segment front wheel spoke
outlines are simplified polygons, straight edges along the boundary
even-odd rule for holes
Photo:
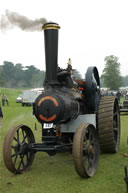
[[[21,159],[21,162],[23,166],[23,169],[25,167],[24,160],[24,155],[20,155]]]
[[[83,151],[87,150],[88,144],[83,144]]]
[[[17,153],[13,154],[12,153],[11,158],[12,158],[18,155]]]
[[[23,129],[22,128],[22,133],[23,139],[25,136],[25,134]]]
[[[19,142],[19,128],[17,131],[17,139]]]
[[[95,144],[95,140],[94,136],[92,136],[92,140],[89,141],[89,145],[91,145]]]
[[[27,161],[29,161],[29,156],[30,158],[29,153],[30,152],[27,152],[26,155]]]
[[[21,160],[20,159],[19,165],[17,169],[18,170],[20,170],[22,164],[23,168],[25,166],[23,160],[24,155],[23,158],[21,154],[20,156]]]
[[[18,155],[16,155],[16,156],[13,163],[14,163],[14,167],[16,164],[16,163]]]
[[[86,165],[87,161],[87,154],[85,154],[84,153],[83,158],[84,165]]]
[[[88,169],[92,168],[93,164],[93,159],[89,158],[88,160],[88,164],[89,168]]]
[[[17,142],[19,143],[18,139],[14,136],[13,139]]]
[[[24,136],[22,143],[24,143],[26,139],[28,136],[26,136],[28,135]]]
[[[18,166],[17,169],[18,170],[20,170],[21,165],[22,161],[20,161]]]
[[[88,143],[84,144],[83,145],[83,154],[84,156],[88,154]]]
[[[93,137],[93,135],[91,131],[89,133],[89,141],[92,141]]]
[[[90,157],[88,153],[85,157],[84,155],[84,163],[86,170],[90,171],[89,170],[93,167],[93,159],[91,158]]]

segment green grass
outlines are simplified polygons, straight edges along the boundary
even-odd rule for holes
[[[124,180],[124,165],[128,166],[128,157],[124,157],[123,154],[128,152],[128,146],[127,142],[128,132],[128,114],[121,115],[121,142],[120,151],[116,154],[100,154],[99,165],[96,175],[92,178],[88,179],[83,179],[78,176],[75,171],[71,154],[67,153],[60,153],[55,156],[51,157],[46,154],[41,152],[36,154],[35,159],[29,171],[23,174],[19,175],[15,175],[9,172],[6,168],[3,162],[2,151],[4,138],[9,128],[20,124],[24,124],[29,126],[33,130],[36,140],[37,141],[41,141],[41,126],[32,114],[32,107],[22,107],[21,104],[16,104],[16,97],[20,94],[21,90],[9,89],[0,89],[0,92],[6,94],[9,100],[9,106],[2,107],[4,117],[0,131],[0,193],[63,193],[126,193],[126,186]],[[38,130],[33,129],[36,121]]]

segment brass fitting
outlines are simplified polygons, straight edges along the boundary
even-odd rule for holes
[[[56,23],[47,23],[43,25],[42,29],[45,30],[52,29],[56,29],[56,30],[60,29],[60,26]]]

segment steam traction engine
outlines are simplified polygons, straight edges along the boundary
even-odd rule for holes
[[[116,97],[111,96],[101,97],[100,92],[100,86],[99,75],[96,67],[88,67],[84,81],[77,80],[75,85],[69,69],[60,69],[57,64],[58,46],[58,35],[59,25],[55,23],[46,23],[43,27],[44,31],[45,43],[46,73],[44,85],[44,92],[38,96],[33,105],[33,113],[42,126],[42,143],[35,143],[35,139],[32,131],[27,125],[19,125],[9,130],[9,131],[5,138],[3,152],[4,161],[8,170],[14,173],[22,173],[29,169],[33,161],[36,152],[41,151],[46,152],[51,156],[55,155],[58,152],[71,152],[73,156],[73,160],[76,171],[82,178],[91,177],[95,174],[98,165],[99,151],[99,147],[102,152],[115,153],[118,151],[120,140],[120,120],[118,102]]]

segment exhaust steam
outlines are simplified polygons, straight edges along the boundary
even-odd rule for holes
[[[5,13],[5,15],[2,15],[0,21],[0,28],[2,31],[6,31],[15,27],[17,27],[21,29],[22,30],[30,32],[37,31],[41,31],[42,29],[42,25],[48,22],[47,21],[45,18],[41,18],[33,20],[30,19],[25,16],[21,15],[20,14],[15,12],[11,12],[8,10],[6,10]]]

